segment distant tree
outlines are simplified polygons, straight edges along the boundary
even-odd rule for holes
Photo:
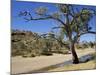
[[[81,38],[79,37],[85,34],[91,33],[92,34],[96,34],[96,32],[90,30],[93,28],[89,26],[89,21],[93,18],[91,17],[95,16],[95,10],[87,8],[78,9],[78,7],[74,7],[73,5],[65,4],[57,4],[57,9],[59,9],[55,12],[49,13],[48,9],[45,7],[40,6],[39,8],[36,8],[35,13],[37,16],[37,17],[32,16],[32,13],[27,11],[21,11],[19,15],[19,16],[23,16],[24,19],[28,22],[28,21],[39,20],[46,20],[51,19],[57,21],[59,23],[59,27],[55,27],[58,28],[59,28],[63,29],[64,33],[64,34],[66,37],[67,38],[68,38],[70,46],[70,50],[72,54],[72,59],[74,64],[78,64],[79,62],[79,60],[74,46],[77,41],[78,43],[78,39]],[[65,45],[68,46],[60,40],[58,40],[62,45]]]
[[[90,40],[89,45],[92,49],[95,45],[95,43],[91,41]]]

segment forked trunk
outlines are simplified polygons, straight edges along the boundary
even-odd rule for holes
[[[70,50],[72,54],[73,65],[74,64],[78,64],[79,62],[79,60],[77,54],[75,50],[74,43],[72,41],[70,45]]]

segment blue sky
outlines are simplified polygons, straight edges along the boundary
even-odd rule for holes
[[[53,27],[57,26],[57,22],[56,22],[53,20],[43,20],[35,21],[25,22],[25,20],[23,18],[19,17],[18,18],[18,13],[21,11],[26,10],[32,12],[33,12],[33,16],[37,16],[34,14],[34,9],[41,6],[47,7],[49,10],[49,12],[55,12],[57,9],[58,8],[54,6],[56,5],[49,3],[45,3],[33,2],[29,2],[15,1],[13,0],[12,3],[12,8],[11,6],[12,10],[11,19],[12,17],[11,27],[12,29],[27,30],[34,32],[43,33],[50,32],[52,28]],[[87,34],[81,37],[81,41],[85,41],[83,40],[88,41],[95,41],[95,35],[91,34]],[[95,31],[96,29],[96,17],[93,17],[89,23],[93,28],[92,30]],[[96,9],[95,6],[86,6],[80,5],[76,5],[74,6],[79,8],[77,9],[82,9],[82,7],[89,8],[91,8],[95,10]]]

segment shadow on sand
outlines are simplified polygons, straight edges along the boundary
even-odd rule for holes
[[[25,73],[19,73],[22,74],[26,74],[37,73],[41,73],[48,72],[48,70],[54,69],[60,67],[62,67],[66,65],[73,64],[72,61],[73,60],[68,60],[70,61],[66,61],[58,64],[47,66],[49,67],[42,68],[38,70],[34,70],[33,72],[33,70],[29,72]],[[84,63],[89,61],[95,58],[94,57],[92,54],[88,54],[88,55],[81,56],[79,59],[80,63]],[[16,75],[15,73],[14,75]],[[18,74],[17,73],[17,75],[18,75]]]

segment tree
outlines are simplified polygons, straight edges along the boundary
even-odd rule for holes
[[[59,28],[63,29],[64,33],[66,37],[67,38],[68,38],[70,46],[70,50],[72,54],[72,59],[74,64],[78,64],[79,62],[79,60],[77,54],[75,50],[75,46],[74,48],[75,43],[79,41],[80,36],[85,35],[83,34],[93,33],[91,34],[96,34],[96,32],[90,30],[93,28],[89,26],[89,22],[94,15],[95,17],[95,10],[86,8],[78,9],[79,8],[72,6],[74,5],[66,4],[57,4],[57,6],[58,10],[55,12],[49,13],[47,8],[45,7],[40,6],[39,8],[36,8],[35,13],[37,16],[37,17],[32,16],[32,13],[27,11],[21,11],[19,15],[19,16],[23,16],[24,19],[28,22],[28,21],[39,20],[45,20],[52,19],[58,22],[59,24],[59,26],[54,28]],[[63,41],[57,39],[61,44],[66,46],[66,44],[62,42]]]
[[[88,43],[91,48],[94,48],[95,46],[95,42],[90,41],[89,43]]]

